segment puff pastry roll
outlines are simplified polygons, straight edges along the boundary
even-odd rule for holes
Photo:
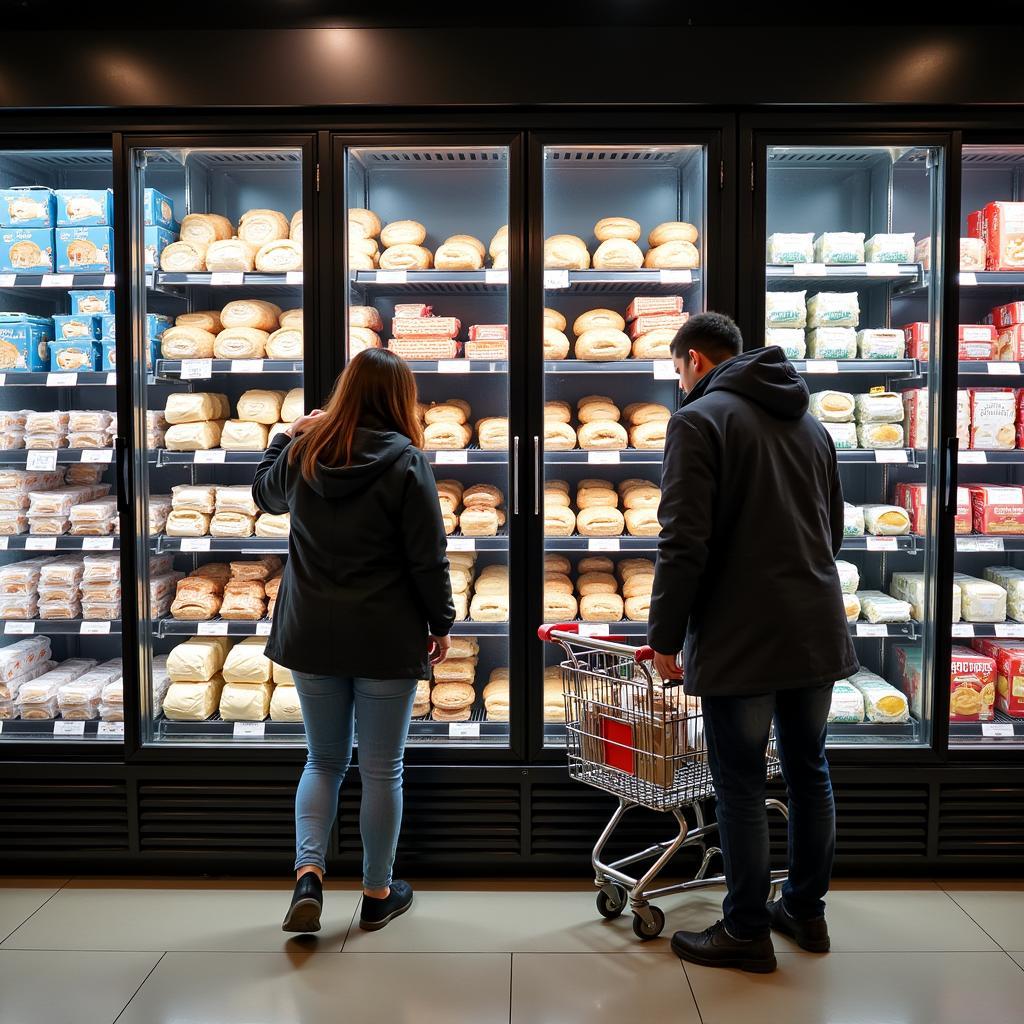
[[[302,246],[296,241],[289,239],[282,239],[265,243],[256,255],[255,260],[256,269],[261,272],[281,273],[290,271],[301,270],[303,266],[303,259]]]
[[[265,513],[256,520],[255,536],[280,538],[287,537],[290,529],[290,513],[272,514]]]
[[[289,224],[289,237],[301,245],[303,240],[303,211],[300,209],[293,214]]]
[[[416,244],[403,243],[390,246],[381,253],[379,260],[380,269],[407,270],[421,270],[430,269],[433,263],[433,256],[430,250]]]
[[[167,518],[164,529],[165,534],[170,537],[201,537],[208,535],[211,518],[210,514],[204,513],[189,509],[177,510],[172,509]]]
[[[206,246],[193,242],[183,240],[169,243],[160,253],[160,269],[167,272],[182,273],[203,272],[205,268],[205,258]]]
[[[507,417],[489,417],[479,421],[477,428],[480,449],[485,450],[507,450],[509,441],[509,431]]]
[[[304,341],[303,328],[299,327],[283,327],[272,333],[266,341],[266,358],[301,360],[304,356]]]
[[[179,424],[226,418],[229,408],[227,397],[221,393],[201,392],[183,393],[169,394],[164,414],[167,424]]]
[[[292,423],[302,415],[304,410],[304,393],[302,388],[294,388],[287,393],[282,403],[280,413],[280,422],[287,424]]]
[[[223,420],[212,420],[208,421],[183,423],[170,426],[165,435],[165,445],[168,450],[177,451],[188,451],[207,450],[218,447],[220,443]]]
[[[455,450],[465,448],[470,442],[472,435],[471,427],[451,420],[442,420],[427,425],[424,431],[424,450]]]
[[[285,396],[284,392],[259,389],[253,389],[243,393],[237,402],[238,419],[268,425],[281,421],[282,404]]]
[[[303,308],[295,308],[288,310],[282,311],[279,317],[279,326],[282,328],[289,327],[302,328],[304,323],[303,318]]]
[[[224,682],[219,676],[213,679],[199,682],[184,682],[176,681],[171,683],[164,698],[163,709],[165,716],[171,721],[203,721],[209,719],[217,711]]]
[[[172,618],[182,621],[207,621],[217,615],[220,609],[222,601],[220,594],[207,590],[202,590],[191,587],[182,588],[179,584],[179,588],[171,605],[170,612]]]
[[[191,510],[211,514],[215,511],[217,488],[213,485],[203,485],[183,484],[172,486],[171,505],[172,510]]]
[[[210,521],[209,532],[211,537],[232,538],[243,538],[252,536],[254,532],[255,516],[237,512],[216,512]]]
[[[267,447],[268,439],[268,428],[266,424],[244,420],[226,420],[221,432],[220,445],[223,449],[230,451],[262,451]]]
[[[248,272],[254,269],[257,250],[255,246],[241,238],[231,238],[213,242],[206,251],[206,267],[209,272]]]
[[[199,311],[181,314],[175,318],[175,326],[182,326],[195,327],[214,334],[218,333],[223,329],[219,311],[212,310],[210,311]]]
[[[186,325],[177,326],[177,324],[164,332],[160,340],[161,355],[166,359],[213,358],[216,335],[199,327]]]
[[[216,485],[214,489],[214,512],[235,512],[253,516],[257,515],[259,511],[252,496],[251,487],[247,485]]]
[[[282,562],[278,556],[267,554],[251,560],[237,560],[229,563],[230,578],[235,581],[252,581],[261,582],[268,581],[281,570]]]
[[[193,213],[187,215],[182,219],[180,229],[180,238],[185,241],[194,242],[206,247],[219,240],[229,239],[235,234],[233,225],[229,219],[219,214]]]
[[[220,614],[222,619],[254,621],[262,619],[266,613],[265,591],[262,583],[255,581],[233,581],[226,584]]]
[[[238,227],[238,237],[259,248],[268,242],[290,238],[290,222],[281,212],[267,209],[251,209],[242,214]]]
[[[220,314],[220,322],[224,328],[238,327],[253,328],[270,333],[277,328],[282,311],[276,304],[261,299],[241,299],[229,302],[223,308]]]
[[[216,335],[214,345],[214,357],[226,359],[262,359],[266,354],[268,341],[270,336],[266,331],[245,327],[228,327]]]

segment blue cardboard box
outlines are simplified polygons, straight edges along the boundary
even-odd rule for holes
[[[160,314],[146,314],[146,341],[159,341],[163,334],[173,323],[173,318]],[[111,314],[99,317],[100,325],[100,332],[97,336],[104,340],[114,340],[116,336],[115,316]]]
[[[55,191],[56,201],[56,227],[99,226],[111,226],[113,222],[113,195],[111,189],[59,189]]]
[[[71,290],[69,294],[71,303],[71,314],[112,314],[114,310],[114,290]]]
[[[53,227],[55,218],[55,196],[51,189],[41,186],[27,186],[0,190],[0,226],[46,228]]]
[[[111,260],[113,249],[113,229],[108,227],[57,227],[55,234],[55,262],[58,273],[108,272],[111,268]]]
[[[54,340],[77,339],[81,338],[96,339],[100,338],[100,316],[91,314],[73,315],[57,315],[53,316],[54,330]]]
[[[48,343],[53,337],[52,319],[19,313],[0,313],[0,372],[17,371],[44,372],[49,369],[49,358]]]
[[[101,370],[109,372],[116,371],[116,339],[112,337],[106,337],[101,341],[102,351]],[[154,339],[147,347],[146,353],[147,359],[146,367],[149,371],[153,368],[154,362],[159,356],[159,341]]]
[[[0,228],[0,272],[13,272],[21,274],[42,274],[54,272],[54,231],[48,228]]]
[[[145,188],[143,194],[143,222],[145,226],[157,226],[171,229],[176,225],[172,201],[154,188]]]
[[[167,245],[177,240],[177,234],[166,228],[157,226],[145,226],[144,234],[145,270],[155,270],[159,260],[159,256]]]
[[[54,340],[49,343],[50,357],[49,372],[84,372],[98,369],[100,346],[97,341],[91,338],[74,338],[72,339]]]

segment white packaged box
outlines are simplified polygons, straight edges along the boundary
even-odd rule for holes
[[[962,573],[954,573],[954,582],[960,587],[962,596],[962,614],[965,621],[981,623],[1000,623],[1006,621],[1007,603],[1007,592],[999,585],[988,580],[979,579]]]

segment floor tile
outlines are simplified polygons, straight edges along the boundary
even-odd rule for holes
[[[782,1024],[832,1022],[847,1024],[958,1024],[973,1020],[987,1024],[1019,1024],[1024,1003],[1024,975],[1003,952],[991,953],[908,953],[898,956],[886,953],[833,953],[826,956],[787,953],[779,955],[779,970],[771,975],[751,975],[731,970],[711,969],[687,965],[686,970],[704,1024]]]
[[[655,956],[635,954],[517,954],[513,955],[512,984],[513,988],[511,1024],[613,1024],[640,1019],[678,1024],[699,1024],[700,1018],[679,960],[670,952]],[[637,1013],[638,1005],[642,1005],[642,1015]]]
[[[0,889],[0,942],[22,924],[58,891],[59,885],[43,883],[41,879],[38,884],[31,884],[34,880],[24,879],[22,885],[16,886],[3,885]]]
[[[667,938],[643,944],[633,935],[629,913],[612,922],[604,921],[596,911],[594,892],[530,892],[418,892],[411,912],[379,932],[362,932],[355,922],[345,945],[345,953],[354,952],[571,952],[575,953],[664,952],[668,947]]]
[[[325,1024],[421,1024],[469,1022],[473,1024],[508,1024],[511,959],[507,955],[465,954],[457,957],[434,954],[379,956],[285,953],[168,953],[116,1024],[180,1024],[184,1022],[215,1022],[219,1024]]]
[[[65,888],[6,940],[2,948],[40,949],[273,951],[284,949],[291,938],[279,928],[290,898],[288,891],[164,889],[157,890],[81,888]],[[314,941],[318,950],[339,951],[360,897],[354,890],[327,893],[322,930]]]
[[[1024,949],[1024,891],[961,891],[951,890],[948,895],[983,929],[1004,949],[1015,951]]]
[[[909,891],[873,889],[869,891],[838,890],[828,893],[826,910],[833,951],[993,951],[999,948],[946,894],[936,888]],[[666,934],[680,929],[701,930],[722,916],[720,890],[705,890],[701,892],[667,898],[660,903],[667,916]],[[797,951],[798,947],[782,936],[774,936],[777,951]]]
[[[111,1024],[132,997],[159,959],[160,953],[118,953],[0,950],[0,1021],[9,1024]]]

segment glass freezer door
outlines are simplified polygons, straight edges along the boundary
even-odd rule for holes
[[[853,679],[836,682],[829,732],[831,744],[928,744],[930,736],[936,549],[937,350],[929,341],[936,334],[938,290],[935,272],[942,182],[942,151],[936,147],[908,145],[769,145],[762,153],[765,258],[764,287],[755,306],[764,309],[755,336],[746,343],[780,345],[804,377],[811,393],[811,412],[823,422],[836,445],[846,506],[846,536],[838,562],[850,627],[862,668]]]
[[[134,253],[133,334],[137,394],[142,397],[133,426],[138,463],[134,470],[142,507],[137,538],[140,574],[143,741],[182,744],[301,744],[304,730],[290,673],[261,657],[287,552],[288,516],[266,514],[253,504],[250,491],[253,472],[270,440],[303,412],[304,328],[310,318],[304,304],[303,198],[309,194],[309,143],[265,141],[247,145],[188,142],[132,147]]]

